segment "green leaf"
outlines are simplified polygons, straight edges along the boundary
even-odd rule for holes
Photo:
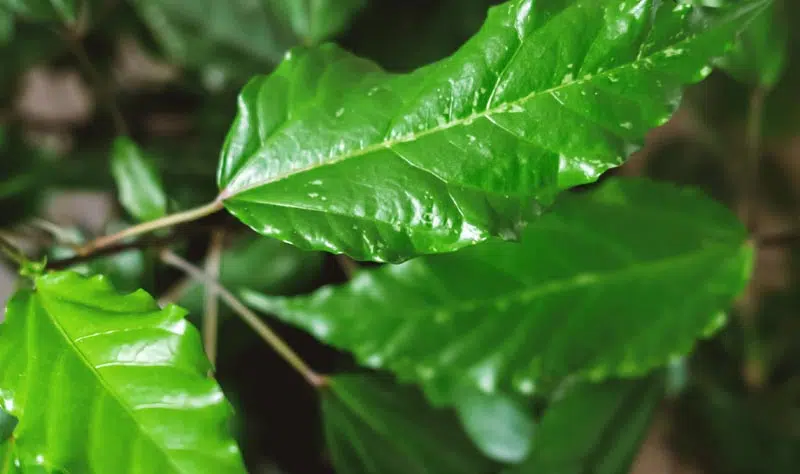
[[[422,395],[412,387],[399,385],[390,378],[380,375],[353,374],[332,377],[329,388],[323,392],[322,408],[326,440],[336,472],[350,474],[403,474],[423,472],[455,474],[471,474],[496,472],[496,465],[479,453],[460,428],[458,420],[450,410],[431,408]]]
[[[41,21],[62,20],[70,22],[77,21],[78,3],[76,0],[0,0],[0,9],[6,9],[29,19]]]
[[[498,461],[509,463],[518,463],[527,457],[534,433],[535,425],[532,410],[523,404],[519,397],[515,397],[505,394],[486,394],[472,389],[458,395],[455,406],[462,424],[472,440],[485,455]]]
[[[312,282],[319,277],[323,261],[323,254],[303,251],[272,239],[265,239],[257,237],[241,239],[222,253],[219,280],[222,285],[234,292],[246,288],[272,294],[289,294],[309,289]],[[191,287],[177,303],[192,314],[202,315],[204,300],[204,286],[193,282]]]
[[[340,32],[348,25],[350,18],[366,4],[366,0],[313,0],[305,2],[301,2],[294,0],[272,0],[272,3],[283,10],[285,18],[288,18],[294,33],[307,44],[318,43]]]
[[[510,470],[508,474],[548,473],[569,474],[626,474],[630,472],[630,466],[646,433],[653,413],[663,394],[663,385],[657,377],[651,377],[642,380],[628,381],[610,381],[599,384],[581,384],[572,388],[560,399],[554,402],[547,410],[538,428],[531,455],[524,463]]]
[[[133,141],[126,137],[118,137],[113,144],[111,164],[111,170],[118,187],[119,199],[125,210],[139,221],[148,221],[156,219],[165,215],[167,211],[167,197],[160,179],[151,160],[143,153]]]
[[[361,272],[347,285],[323,288],[310,295],[292,298],[271,297],[245,291],[247,303],[305,329],[326,343],[354,352],[359,362],[370,367],[391,369],[404,379],[422,383],[434,403],[451,403],[454,392],[465,383],[489,393],[512,386],[523,394],[551,389],[567,377],[582,375],[595,379],[640,375],[689,351],[696,339],[724,324],[724,311],[748,280],[753,252],[742,224],[726,208],[693,192],[642,180],[612,180],[591,193],[568,195],[526,231],[521,244],[498,242],[481,245],[456,253],[418,259],[399,265]]]
[[[605,170],[619,165],[649,129],[667,121],[679,98],[681,85],[702,79],[710,70],[709,60],[722,52],[737,30],[764,7],[766,0],[748,0],[709,21],[695,23],[688,4],[656,1],[592,0],[541,2],[516,0],[492,9],[481,31],[451,57],[407,75],[389,75],[371,62],[357,58],[332,45],[293,52],[271,76],[253,78],[240,94],[239,111],[224,145],[217,178],[226,209],[257,231],[304,248],[346,253],[362,260],[399,261],[421,254],[448,252],[497,236],[514,237],[521,226],[536,215],[539,205],[548,204],[559,189],[593,181]]]
[[[733,50],[726,55],[720,63],[723,69],[741,81],[749,84],[771,88],[780,80],[786,61],[788,34],[788,29],[781,2],[775,1],[766,9],[761,12],[741,34],[737,41]]]
[[[210,366],[203,353],[198,332],[183,319],[185,311],[175,306],[160,309],[154,300],[141,290],[124,296],[118,293],[101,277],[86,279],[70,271],[45,275],[35,280],[36,289],[19,291],[8,304],[6,322],[0,326],[0,336],[4,341],[0,348],[0,399],[3,408],[20,420],[15,432],[15,444],[23,464],[32,463],[73,473],[96,472],[118,472],[122,465],[137,472],[180,473],[245,473],[237,446],[228,433],[227,420],[231,411],[219,386],[205,374]]]
[[[244,77],[270,69],[282,59],[286,50],[298,44],[322,40],[345,26],[349,18],[360,6],[363,0],[315,0],[311,1],[283,0],[231,0],[224,2],[216,0],[136,0],[135,5],[140,15],[164,49],[175,60],[184,65],[203,68],[210,83],[225,82],[232,77]]]

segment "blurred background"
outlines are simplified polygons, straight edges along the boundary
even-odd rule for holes
[[[70,258],[70,246],[130,224],[130,219],[118,205],[108,161],[112,141],[122,128],[148,153],[169,191],[171,211],[185,209],[211,200],[216,194],[215,175],[219,149],[234,115],[237,91],[251,75],[271,71],[289,47],[331,40],[396,72],[407,71],[449,55],[478,29],[492,0],[350,0],[321,13],[327,20],[323,26],[279,5],[289,3],[269,0],[229,0],[222,9],[216,0],[89,0],[59,21],[5,11],[0,0],[0,229],[32,254],[51,248],[50,259]],[[676,372],[682,380],[680,395],[665,402],[634,466],[636,474],[685,473],[800,473],[800,121],[800,5],[792,0],[783,3],[774,28],[782,42],[768,51],[784,57],[775,83],[767,87],[728,67],[688,90],[674,119],[649,135],[644,148],[613,174],[643,175],[700,188],[738,213],[747,224],[758,247],[755,275],[746,293],[731,311],[730,324],[712,340],[704,341]],[[223,317],[218,377],[239,412],[238,432],[252,473],[331,473],[323,454],[315,394],[234,317]],[[295,294],[347,279],[340,262],[329,255],[303,252],[253,235],[230,217],[216,214],[186,233],[182,251],[194,261],[202,261],[210,248],[209,227],[222,231],[222,282],[231,288],[248,287],[275,294]],[[202,310],[202,291],[174,271],[162,267],[151,252],[135,249],[74,267],[79,271],[108,273],[121,291],[143,287],[162,299],[186,305],[195,321]],[[349,362],[347,356],[322,346],[300,331],[279,325],[278,330],[322,373]],[[0,266],[0,303],[14,290],[14,275]],[[759,137],[759,146],[752,147],[753,132]]]

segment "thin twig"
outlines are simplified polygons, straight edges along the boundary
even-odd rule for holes
[[[756,215],[759,203],[760,173],[759,167],[762,150],[761,136],[764,102],[766,95],[766,90],[762,87],[756,87],[751,94],[749,104],[746,134],[746,146],[747,154],[745,158],[744,172],[742,178],[743,200],[744,206],[742,220],[753,235],[758,235],[756,220]]]
[[[67,268],[99,257],[113,255],[124,252],[129,250],[162,247],[175,241],[184,235],[175,233],[168,236],[144,239],[133,242],[123,243],[118,243],[100,248],[88,254],[80,254],[70,257],[52,261],[48,263],[47,267],[54,270]]]
[[[219,302],[217,293],[214,287],[210,285],[205,285],[204,315],[202,328],[204,344],[208,358],[212,366],[216,366],[217,349]],[[205,271],[208,276],[219,282],[222,249],[224,241],[224,230],[219,229],[212,232],[210,246],[205,266]]]
[[[202,218],[220,211],[223,207],[221,200],[216,200],[212,202],[199,207],[178,213],[172,214],[164,217],[127,228],[118,233],[102,237],[95,240],[78,249],[78,254],[84,256],[92,254],[103,248],[114,244],[127,238],[143,234],[160,229],[195,220]]]
[[[217,281],[210,277],[199,268],[166,248],[161,254],[161,258],[164,263],[179,269],[183,271],[196,280],[214,288],[224,302],[235,312],[269,345],[288,363],[307,380],[310,385],[316,388],[321,388],[327,386],[327,378],[312,369],[282,339],[251,310],[246,306],[228,290]]]
[[[176,303],[181,300],[196,283],[191,277],[185,277],[172,286],[159,297],[158,302],[159,306],[164,306],[168,304]]]
[[[759,231],[757,221],[757,213],[759,205],[759,190],[760,160],[762,151],[761,134],[764,102],[767,90],[762,87],[757,87],[751,92],[746,128],[746,154],[741,178],[742,194],[742,220],[752,236],[759,236]],[[745,358],[742,370],[742,375],[747,385],[754,389],[760,389],[766,377],[762,350],[756,322],[756,307],[754,287],[750,285],[739,306],[739,311],[744,339]]]

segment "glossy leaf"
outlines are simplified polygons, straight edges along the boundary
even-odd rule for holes
[[[282,59],[286,50],[297,44],[315,42],[333,34],[346,25],[350,15],[355,12],[363,0],[316,0],[312,1],[280,0],[231,0],[222,2],[218,0],[136,0],[135,4],[140,15],[161,45],[172,58],[184,65],[203,68],[208,79],[212,83],[268,70]]]
[[[459,394],[455,404],[461,422],[471,439],[486,456],[505,463],[518,463],[527,457],[535,431],[534,413],[520,398],[504,394],[486,394],[479,391],[469,390]]]
[[[642,380],[630,381],[610,381],[599,384],[583,384],[571,388],[561,399],[554,402],[547,410],[538,428],[530,457],[519,466],[510,470],[507,474],[549,473],[568,474],[626,474],[630,472],[630,466],[646,433],[653,413],[663,394],[663,387],[658,377],[650,377]]]
[[[121,467],[138,472],[179,473],[245,473],[238,449],[228,433],[227,419],[231,411],[219,386],[205,375],[210,366],[203,353],[198,332],[183,319],[185,311],[173,305],[161,310],[150,296],[141,291],[126,295],[119,294],[101,277],[86,279],[74,273],[64,272],[37,277],[35,290],[21,290],[9,301],[6,322],[0,326],[0,335],[4,342],[0,347],[0,400],[3,408],[20,419],[15,434],[15,444],[23,464],[32,463],[69,472],[118,472]]]
[[[6,9],[24,17],[28,19],[41,20],[65,20],[71,22],[75,21],[79,10],[78,5],[80,3],[75,0],[0,0],[0,9]]]
[[[156,219],[165,215],[167,211],[167,196],[153,163],[139,148],[133,141],[126,137],[119,137],[114,141],[111,162],[111,170],[117,184],[120,202],[127,212],[140,221],[148,221]]]
[[[257,237],[241,239],[222,253],[219,280],[226,288],[235,291],[246,288],[264,292],[270,294],[287,294],[309,289],[312,282],[319,277],[323,261],[323,254],[312,252],[305,252],[293,247],[271,239]],[[204,299],[204,286],[194,283],[178,302],[192,314],[202,314]]]
[[[241,92],[238,113],[222,151],[218,180],[225,208],[258,232],[305,248],[346,253],[359,260],[400,261],[416,255],[447,252],[497,236],[511,237],[563,188],[593,181],[606,169],[619,165],[650,128],[665,123],[677,102],[681,85],[701,79],[712,69],[706,65],[765,4],[764,0],[747,1],[702,24],[694,23],[689,4],[640,0],[592,0],[541,2],[515,0],[492,9],[481,31],[451,57],[407,75],[389,75],[374,64],[330,45],[316,49],[295,51],[271,76],[254,78]]]
[[[496,465],[481,455],[462,431],[457,419],[451,411],[431,408],[420,393],[412,387],[399,385],[386,376],[354,374],[337,376],[331,379],[330,386],[323,394],[322,403],[325,437],[336,472],[350,474],[404,474],[422,472],[457,474],[471,474],[497,472]]]
[[[668,185],[636,180],[613,180],[591,193],[569,195],[525,232],[521,244],[499,242],[484,244],[457,253],[411,260],[405,264],[361,272],[347,286],[322,288],[308,297],[284,298],[245,293],[248,303],[307,330],[326,343],[354,352],[360,364],[394,371],[403,379],[421,383],[435,403],[451,403],[453,391],[465,383],[489,392],[511,386],[524,394],[553,387],[565,378],[580,374],[594,379],[640,375],[688,351],[696,339],[724,324],[724,311],[748,279],[753,253],[742,225],[728,210],[692,191],[682,191]]]
[[[722,59],[721,64],[726,71],[741,81],[750,84],[770,88],[776,84],[780,78],[786,62],[788,34],[788,28],[781,4],[776,0],[766,9],[760,13],[742,33],[735,44],[735,48]]]

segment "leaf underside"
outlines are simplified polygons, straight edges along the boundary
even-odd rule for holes
[[[224,145],[217,178],[226,209],[258,232],[309,249],[345,253],[357,259],[398,262],[417,255],[446,252],[495,237],[512,238],[562,189],[595,180],[601,173],[622,163],[650,129],[667,121],[679,100],[681,86],[700,80],[710,72],[709,61],[723,53],[737,31],[768,2],[764,0],[750,0],[698,22],[687,3],[644,0],[514,0],[492,9],[481,31],[451,57],[406,75],[390,75],[369,61],[357,58],[333,45],[293,52],[271,76],[253,78],[240,94],[239,111]]]
[[[322,408],[326,441],[337,472],[351,474],[393,474],[426,473],[471,474],[497,472],[497,465],[481,455],[464,433],[453,411],[431,408],[415,388],[397,384],[384,374],[350,374],[333,377],[322,398]]]
[[[741,223],[724,207],[695,193],[641,180],[612,180],[593,192],[564,197],[551,211],[529,227],[520,244],[499,242],[484,244],[452,254],[421,258],[402,264],[359,273],[348,285],[323,288],[310,295],[292,298],[273,297],[246,291],[244,297],[250,305],[305,329],[324,342],[353,352],[362,365],[393,370],[401,379],[421,383],[434,403],[452,403],[453,393],[466,383],[489,393],[512,386],[522,394],[549,390],[568,377],[581,374],[592,379],[640,375],[690,350],[694,340],[724,323],[724,310],[745,285],[753,256]]]
[[[630,466],[649,426],[654,411],[663,396],[663,381],[657,376],[651,376],[642,380],[628,381],[609,381],[597,384],[581,384],[570,389],[564,396],[549,407],[538,427],[531,454],[525,462],[509,470],[506,474],[552,473],[565,474],[626,474],[630,472]]]
[[[124,296],[117,293],[102,276],[88,279],[71,272],[49,274],[36,279],[36,291],[22,290],[9,301],[6,322],[0,326],[0,336],[5,342],[0,348],[0,398],[3,408],[20,419],[15,431],[15,447],[23,465],[32,464],[74,473],[117,473],[123,465],[129,473],[245,473],[238,447],[228,433],[227,421],[231,411],[219,386],[207,374],[210,365],[203,353],[198,332],[183,319],[185,312],[174,305],[160,309],[152,298],[141,290]]]

